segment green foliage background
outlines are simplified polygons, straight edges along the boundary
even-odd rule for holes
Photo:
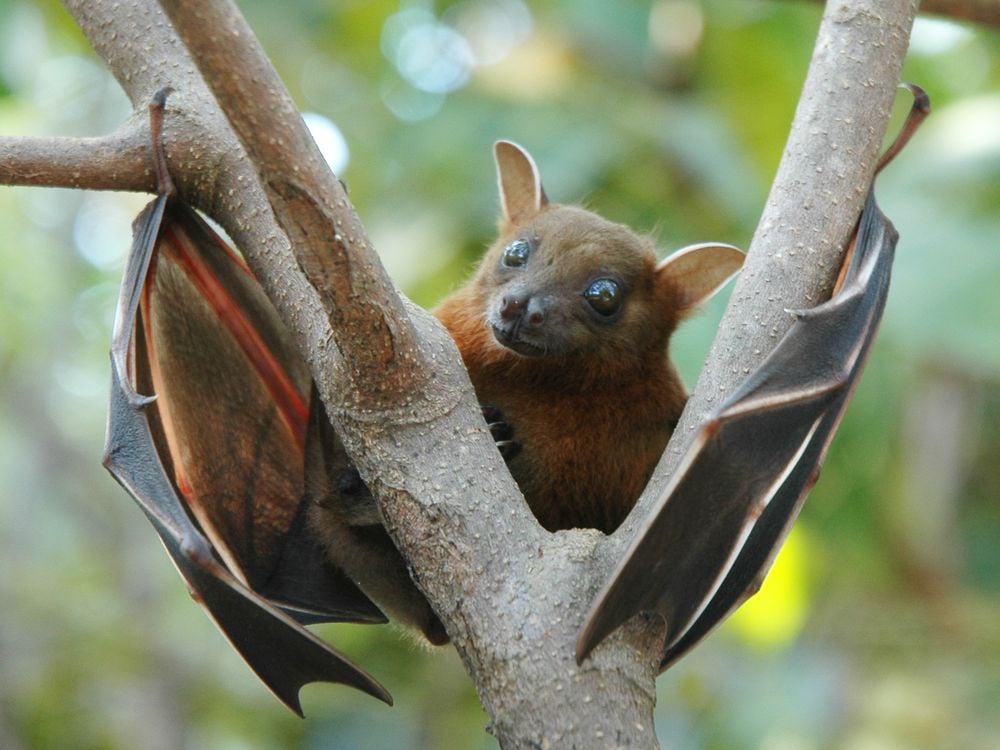
[[[880,202],[902,235],[884,328],[818,486],[761,596],[659,682],[658,731],[665,747],[680,749],[860,750],[1000,747],[1000,285],[1000,44],[996,30],[920,22],[904,74],[930,91],[937,112],[879,183]],[[534,152],[554,200],[577,201],[656,236],[663,251],[712,238],[747,246],[778,162],[821,15],[817,4],[715,0],[397,2],[246,1],[244,10],[301,106],[337,124],[351,157],[341,175],[395,279],[419,302],[430,305],[461,281],[490,238],[497,206],[489,144],[499,136],[518,140]],[[397,697],[393,710],[340,687],[314,686],[303,691],[307,720],[300,722],[270,697],[189,598],[142,516],[101,468],[112,307],[132,219],[147,197],[2,187],[0,207],[0,748],[477,748],[494,746],[470,683],[450,648],[429,652],[392,628],[326,627],[322,633],[367,666]],[[130,113],[126,101],[59,4],[0,1],[0,133],[94,135],[109,131]],[[721,310],[722,299],[677,336],[675,357],[692,383]]]

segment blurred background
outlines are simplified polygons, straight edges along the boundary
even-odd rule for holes
[[[824,472],[761,595],[658,682],[657,729],[664,747],[676,750],[874,750],[1000,747],[1000,149],[1000,33],[928,18],[918,21],[904,75],[930,91],[936,113],[879,183],[880,203],[902,234],[883,330]],[[406,1],[245,0],[241,4],[351,195],[393,277],[418,302],[430,306],[466,275],[491,237],[497,206],[490,144],[499,136],[514,139],[533,151],[553,200],[578,202],[657,237],[661,252],[711,238],[747,246],[779,159],[819,24],[819,3],[674,0]],[[391,627],[324,626],[321,633],[366,666],[397,698],[392,709],[340,686],[309,686],[302,692],[307,721],[300,721],[271,697],[190,599],[143,516],[100,466],[106,414],[109,334],[130,224],[148,196],[0,187],[0,748],[212,748],[490,748],[485,716],[453,650],[428,651]],[[60,5],[0,0],[0,134],[93,135],[109,132],[129,114],[128,103]],[[675,357],[692,385],[724,303],[724,298],[677,335]],[[896,122],[910,103],[901,93]]]

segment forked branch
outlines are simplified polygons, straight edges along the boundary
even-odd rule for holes
[[[482,424],[453,346],[393,291],[336,179],[322,164],[288,96],[235,7],[227,2],[170,1],[167,7],[201,68],[201,74],[153,0],[75,1],[66,3],[140,112],[158,88],[174,86],[165,138],[172,173],[185,199],[214,215],[236,241],[305,353],[327,401],[340,405],[338,420],[368,482],[379,496],[387,524],[452,636],[506,748],[554,744],[592,746],[610,737],[630,747],[655,747],[651,719],[658,654],[655,627],[636,622],[615,636],[579,669],[572,650],[588,603],[671,472],[685,435],[707,410],[765,356],[791,321],[784,309],[812,306],[828,295],[875,166],[915,11],[912,0],[847,0],[828,5],[788,145],[746,266],[675,441],[631,519],[609,541],[586,531],[547,535],[531,519]],[[121,187],[151,185],[148,155],[140,169],[133,132],[119,144],[127,155],[111,162],[131,171]],[[424,390],[431,367],[438,377],[435,395],[408,401],[404,394]],[[524,628],[525,621],[544,623],[544,628]]]

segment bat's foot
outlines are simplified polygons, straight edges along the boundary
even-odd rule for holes
[[[337,479],[337,489],[338,503],[350,526],[381,526],[381,520],[376,501],[355,466],[349,466],[342,470]]]
[[[430,612],[430,621],[426,623],[422,629],[423,634],[432,645],[439,646],[449,643],[450,639],[442,623],[433,612]]]
[[[487,404],[482,404],[481,409],[495,443],[505,461],[510,461],[521,451],[521,443],[514,438],[514,429],[506,420],[498,406]]]
[[[341,495],[353,498],[358,498],[371,497],[370,492],[357,469],[352,465],[342,472],[338,478],[338,490]]]

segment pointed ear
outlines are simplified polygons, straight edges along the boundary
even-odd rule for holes
[[[742,266],[745,256],[743,252],[730,245],[714,243],[704,243],[685,247],[673,253],[658,264],[656,268],[659,286],[667,285],[670,290],[672,303],[682,316],[688,314],[718,291]]]
[[[528,152],[518,145],[510,141],[500,140],[495,143],[494,148],[503,217],[509,223],[516,224],[531,218],[548,204],[537,166]]]

